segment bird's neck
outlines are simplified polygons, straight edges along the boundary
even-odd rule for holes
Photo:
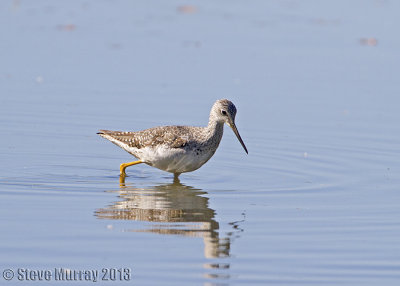
[[[208,124],[206,128],[205,129],[205,136],[207,141],[210,141],[218,147],[219,144],[222,138],[223,132],[224,122],[214,120],[210,119]]]

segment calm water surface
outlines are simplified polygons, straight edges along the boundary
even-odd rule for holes
[[[0,270],[26,268],[37,270],[60,268],[74,270],[131,269],[131,281],[99,281],[95,284],[121,285],[397,285],[400,281],[400,169],[399,56],[398,51],[399,3],[394,1],[258,1],[250,4],[239,1],[200,2],[160,1],[138,3],[129,1],[49,1],[3,1],[0,5],[1,54],[0,81],[0,229]],[[133,160],[130,155],[95,134],[98,129],[137,130],[168,124],[205,125],[213,102],[220,98],[230,98],[238,108],[236,122],[249,151],[247,156],[228,126],[217,154],[198,171],[181,175],[180,182],[173,182],[172,175],[144,165],[130,167],[124,185],[118,181],[119,164]],[[53,281],[54,285],[85,285],[93,282]],[[31,281],[19,282],[16,275],[11,283],[29,285]],[[1,285],[8,283],[0,276]]]

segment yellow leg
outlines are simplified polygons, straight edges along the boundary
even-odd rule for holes
[[[125,176],[120,175],[119,180],[120,183],[120,187],[125,187]]]
[[[124,176],[126,176],[125,169],[130,166],[142,163],[144,163],[140,160],[136,161],[127,163],[124,163],[120,165],[120,176],[126,177]]]

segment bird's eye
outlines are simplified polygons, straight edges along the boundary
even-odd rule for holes
[[[221,110],[222,115],[227,115],[227,112],[225,110]]]

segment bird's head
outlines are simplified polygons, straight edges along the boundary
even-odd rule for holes
[[[214,104],[211,110],[210,118],[215,121],[220,122],[226,123],[229,127],[231,127],[237,138],[246,152],[247,153],[248,153],[247,149],[239,133],[235,123],[235,118],[237,110],[234,104],[230,101],[226,99],[220,99],[222,100],[217,100]]]

